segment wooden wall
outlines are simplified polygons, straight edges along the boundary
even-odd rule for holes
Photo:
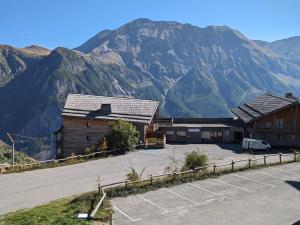
[[[109,121],[105,120],[94,120],[83,118],[69,117],[65,116],[63,119],[63,137],[62,135],[63,141],[63,158],[72,154],[72,153],[77,154],[83,154],[85,149],[86,148],[94,145],[98,145],[100,140],[106,135],[110,133],[110,128]]]

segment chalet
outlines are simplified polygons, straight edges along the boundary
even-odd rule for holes
[[[105,136],[110,133],[110,122],[120,119],[133,123],[140,132],[141,142],[144,142],[148,131],[155,131],[156,129],[153,119],[158,117],[159,111],[158,112],[159,101],[144,100],[126,97],[109,97],[88,95],[76,94],[69,94],[66,101],[62,114],[63,123],[61,128],[55,133],[56,137],[56,150],[58,158],[70,156],[72,154],[83,154],[86,148],[99,145],[99,141]]]
[[[267,141],[274,146],[300,146],[300,107],[298,99],[288,92],[284,97],[277,96],[267,92],[266,94],[262,95],[247,103],[241,105],[237,108],[231,111],[242,121],[242,123],[245,128],[244,135],[252,138],[263,139]]]

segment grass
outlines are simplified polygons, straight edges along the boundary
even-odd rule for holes
[[[54,201],[47,204],[30,209],[21,210],[19,211],[7,214],[0,218],[0,225],[87,225],[96,223],[94,220],[78,220],[76,217],[78,213],[91,213],[97,203],[99,196],[95,191],[91,193],[87,193],[76,197],[71,198],[67,198],[60,200]],[[106,199],[103,205],[99,210],[96,215],[98,223],[106,221],[109,215],[111,209],[110,205],[110,201]]]
[[[6,145],[0,145],[0,164],[7,163],[11,163],[11,158],[12,150],[10,146]],[[35,163],[36,161],[36,160],[25,154],[18,151],[15,151],[15,163],[18,164]]]

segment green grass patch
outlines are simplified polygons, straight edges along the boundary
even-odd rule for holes
[[[79,196],[78,197],[68,198],[51,202],[47,204],[43,205],[30,209],[19,210],[19,211],[7,214],[0,218],[0,225],[84,225],[93,224],[94,220],[79,220],[76,218],[78,213],[91,213],[97,203],[99,199],[99,195],[95,192],[91,193],[87,193]],[[99,210],[96,215],[97,221],[103,222],[107,221],[111,209],[110,205],[110,201],[106,199],[103,205]]]

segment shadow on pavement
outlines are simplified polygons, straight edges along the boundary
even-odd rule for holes
[[[300,220],[298,220],[298,221],[290,225],[300,225]]]
[[[287,183],[296,189],[300,191],[300,182],[298,181],[286,181],[286,183]],[[297,222],[300,224],[300,221]]]

